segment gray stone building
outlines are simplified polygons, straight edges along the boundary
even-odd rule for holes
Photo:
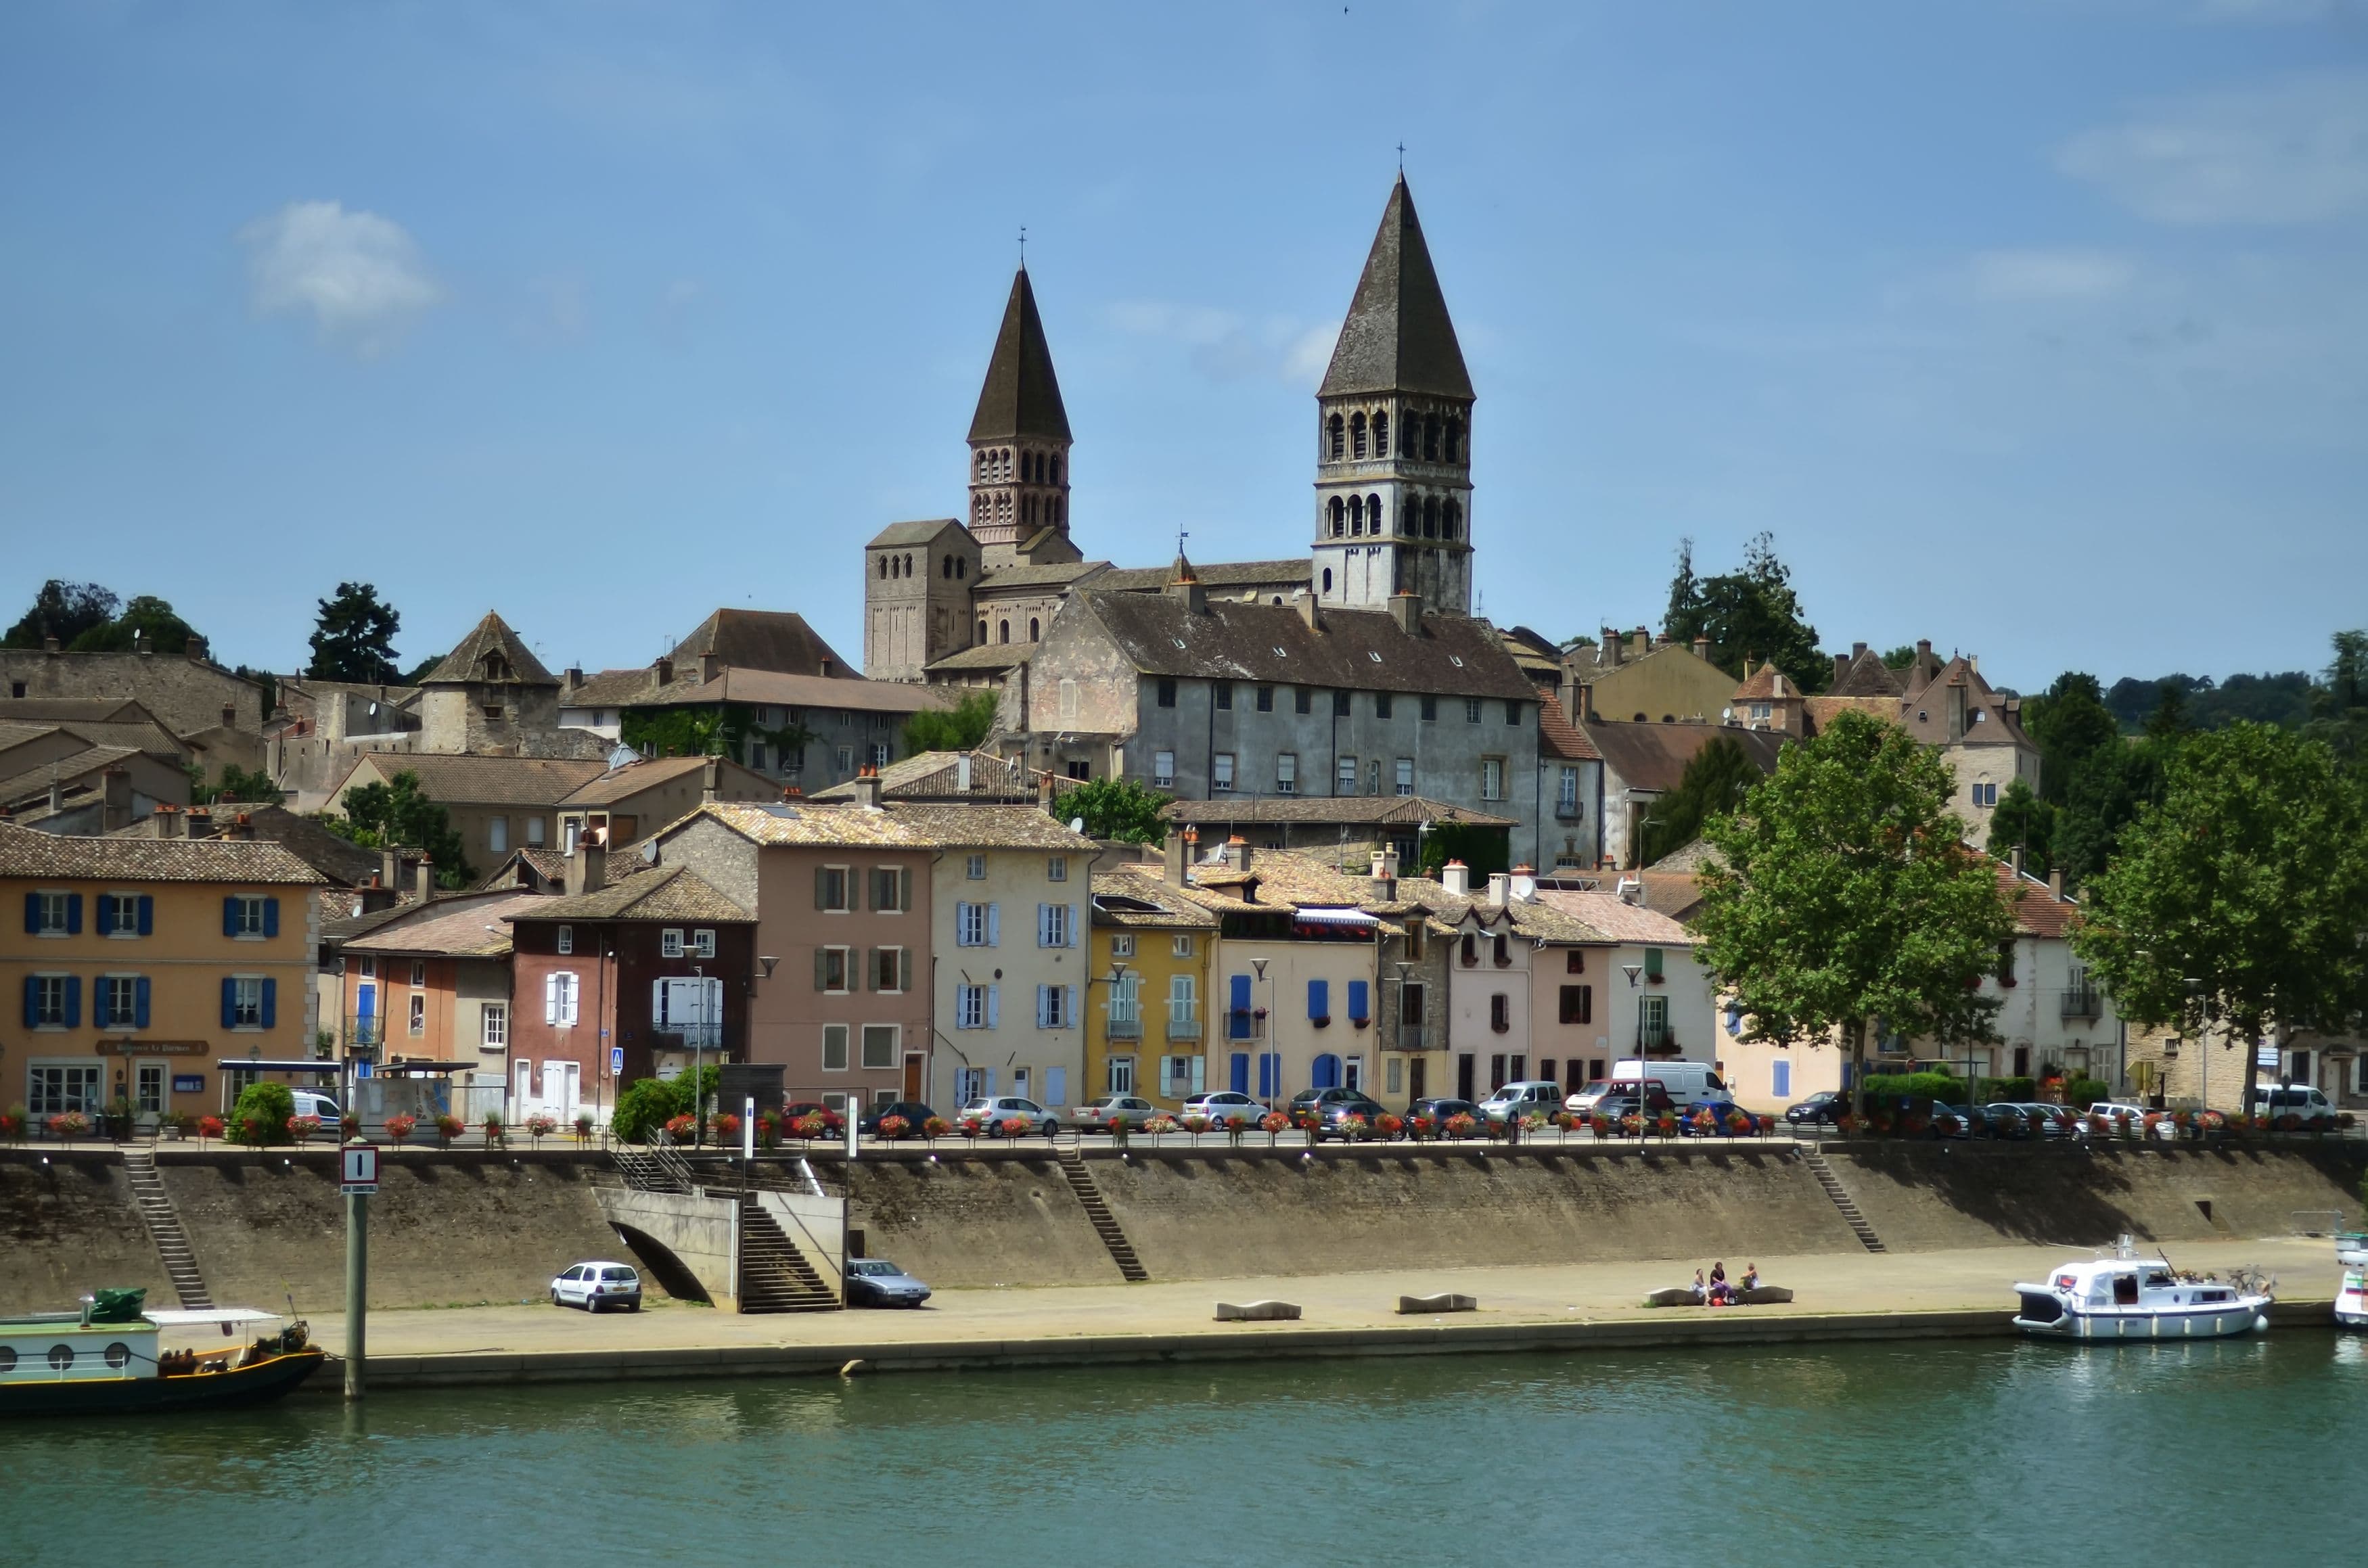
[[[265,720],[263,686],[209,660],[204,638],[189,638],[186,649],[165,652],[154,649],[143,635],[131,653],[67,653],[51,643],[42,650],[0,650],[0,691],[10,700],[112,699],[137,702],[176,736],[188,737],[222,729],[259,737]]]

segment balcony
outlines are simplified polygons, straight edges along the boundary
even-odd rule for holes
[[[2094,1022],[2101,1017],[2102,1008],[2101,994],[2093,987],[2083,986],[2066,990],[2060,998],[2060,1017],[2066,1021],[2078,1019]]]
[[[1113,1041],[1139,1041],[1143,1036],[1143,1025],[1139,1017],[1121,1018],[1113,1017],[1108,1019],[1106,1025],[1106,1037]]]
[[[1226,1039],[1235,1041],[1262,1041],[1267,1036],[1267,1017],[1262,1011],[1251,1009],[1230,1009],[1227,1014]]]
[[[1420,1051],[1429,1049],[1428,1029],[1426,1024],[1400,1024],[1396,1031],[1395,1049],[1407,1051]]]
[[[1639,1054],[1661,1052],[1673,1052],[1679,1049],[1674,1040],[1670,1027],[1666,1021],[1657,1022],[1640,1019],[1637,1027],[1636,1044]]]
[[[723,1029],[721,1021],[668,1026],[653,1029],[650,1035],[654,1050],[720,1050],[723,1041]]]
[[[344,1041],[347,1051],[354,1052],[372,1052],[385,1043],[386,1035],[385,1019],[381,1015],[348,1015],[345,1017]]]
[[[1196,1042],[1203,1038],[1203,1024],[1198,1017],[1170,1017],[1166,1027],[1166,1039],[1171,1042]]]

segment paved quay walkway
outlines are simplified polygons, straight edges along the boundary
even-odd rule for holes
[[[545,1304],[373,1312],[368,1324],[372,1387],[629,1377],[747,1376],[835,1372],[852,1359],[873,1370],[1239,1358],[1994,1335],[2006,1332],[2013,1285],[2075,1254],[2061,1247],[2014,1246],[1929,1253],[1725,1258],[1730,1278],[1756,1261],[1764,1282],[1796,1291],[1790,1307],[1645,1309],[1646,1291],[1686,1282],[1714,1260],[1521,1267],[1445,1266],[1347,1274],[1060,1288],[947,1290],[918,1311],[747,1315],[656,1300],[640,1313],[593,1315]],[[2325,1320],[2339,1278],[2328,1239],[2288,1239],[2181,1245],[2171,1253],[2180,1267],[2219,1272],[2248,1264],[2274,1272],[2286,1321]],[[1301,1304],[1302,1320],[1243,1324],[1213,1322],[1213,1304],[1269,1299]],[[1477,1298],[1475,1312],[1400,1317],[1397,1297],[1454,1291]],[[335,1353],[344,1346],[341,1314],[313,1316],[315,1339]],[[336,1392],[336,1367],[315,1380],[313,1392]]]

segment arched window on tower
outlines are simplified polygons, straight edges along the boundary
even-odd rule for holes
[[[1022,525],[1032,525],[1035,501],[1034,496],[1023,496],[1020,503]]]
[[[982,450],[974,454],[974,475],[977,480],[983,481],[987,477],[989,467],[988,454]]]
[[[1337,413],[1330,416],[1328,423],[1328,456],[1331,460],[1339,460],[1345,456],[1346,428],[1344,418]]]
[[[1327,567],[1323,570],[1321,579],[1321,592],[1327,595],[1333,590],[1333,571]]]
[[[1378,494],[1372,494],[1367,497],[1367,515],[1371,531],[1377,535],[1383,532],[1383,511],[1381,498]]]
[[[1427,460],[1437,460],[1440,454],[1440,422],[1434,413],[1425,417],[1423,430],[1423,458]]]
[[[976,645],[984,645],[987,642],[988,633],[988,624],[986,620],[981,619],[977,622],[976,631]]]
[[[947,580],[951,580],[953,574],[954,557],[949,555],[941,558],[941,577]]]
[[[1451,499],[1445,506],[1441,522],[1440,537],[1444,540],[1452,540],[1460,535],[1460,505]]]
[[[906,553],[901,557],[900,574],[909,577],[912,574],[913,568],[912,555]]]
[[[1439,537],[1439,498],[1431,496],[1424,498],[1423,506],[1424,528],[1425,537]]]
[[[1066,517],[1065,497],[1055,497],[1053,502],[1053,520],[1057,525],[1065,525]]]
[[[1350,448],[1352,456],[1360,460],[1367,456],[1367,423],[1365,415],[1359,411],[1350,417]]]
[[[1029,623],[1029,640],[1031,643],[1041,641],[1041,620],[1037,618],[1031,617]]]
[[[884,554],[878,559],[878,576],[884,581],[890,576],[890,558]]]
[[[1451,416],[1445,423],[1442,438],[1442,460],[1452,463],[1461,460],[1459,455],[1462,444],[1462,427],[1459,420]]]
[[[1389,415],[1385,412],[1378,412],[1373,415],[1372,426],[1374,454],[1377,459],[1389,457]]]
[[[1010,637],[1010,624],[1008,619],[997,621],[998,631],[997,642],[1001,643],[1008,643]]]
[[[1364,510],[1361,497],[1351,495],[1348,500],[1349,531],[1350,537],[1361,537],[1364,531]]]
[[[1344,537],[1345,531],[1346,504],[1342,497],[1336,495],[1330,499],[1330,532],[1333,538]]]
[[[966,575],[966,560],[957,557],[954,561],[954,577],[959,581],[963,579]]]
[[[1057,455],[1050,459],[1050,474],[1049,483],[1057,486],[1062,483],[1062,460]]]

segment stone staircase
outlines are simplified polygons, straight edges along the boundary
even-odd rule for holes
[[[1056,1152],[1060,1166],[1072,1189],[1083,1206],[1094,1228],[1128,1282],[1144,1282],[1149,1278],[1131,1244],[1109,1210],[1092,1178],[1079,1150],[1068,1147]]]
[[[156,1244],[168,1277],[184,1309],[201,1309],[214,1306],[180,1221],[160,1179],[153,1150],[126,1146],[122,1152],[127,1176],[142,1217]]]
[[[772,1313],[838,1310],[841,1304],[837,1296],[762,1203],[755,1191],[739,1194],[741,1211],[738,1267],[739,1311],[744,1313]]]
[[[1820,1151],[1809,1148],[1801,1153],[1803,1162],[1816,1177],[1823,1190],[1850,1227],[1867,1251],[1879,1254],[1888,1250],[1862,1215],[1850,1196]]]

